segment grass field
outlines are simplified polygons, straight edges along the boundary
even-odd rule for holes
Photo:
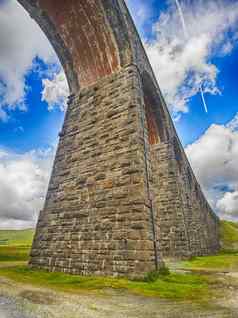
[[[231,222],[227,221],[222,221],[221,223],[220,232],[222,249],[225,251],[238,251],[238,223]]]
[[[28,260],[29,256],[30,249],[32,242],[34,233],[34,229],[30,229],[26,230],[0,230],[0,262],[25,262]]]
[[[27,261],[29,257],[30,247],[31,246],[0,246],[0,262],[10,262],[10,261],[14,262],[23,261]]]
[[[91,277],[73,276],[61,273],[49,273],[45,271],[33,270],[27,267],[27,262],[33,235],[33,230],[19,231],[0,231],[0,243],[3,239],[5,245],[0,246],[0,276],[4,276],[21,283],[52,288],[58,290],[76,293],[87,292],[103,292],[104,288],[123,289],[138,294],[180,300],[191,300],[201,302],[207,302],[217,292],[214,283],[210,285],[211,279],[200,272],[202,271],[238,271],[238,253],[234,248],[238,242],[238,224],[225,221],[221,225],[221,235],[223,250],[219,255],[204,257],[197,257],[180,264],[182,268],[194,271],[190,273],[181,273],[173,272],[166,275],[160,274],[154,281],[138,280],[118,279],[107,277]]]
[[[104,289],[111,288],[109,289],[126,290],[138,294],[146,296],[158,296],[162,298],[165,298],[181,300],[199,300],[199,302],[206,302],[211,294],[206,278],[199,275],[191,274],[184,274],[172,273],[168,275],[161,275],[153,282],[149,282],[138,280],[119,279],[108,277],[86,277],[75,275],[74,276],[61,273],[50,273],[43,271],[29,269],[27,266],[17,266],[15,267],[0,268],[0,275],[15,280],[15,281],[36,286],[41,286],[63,291],[76,293],[89,292],[103,292]]]
[[[192,260],[186,261],[181,263],[181,267],[193,270],[202,271],[227,272],[227,271],[232,272],[238,272],[238,224],[233,222],[226,221],[222,221],[220,228],[220,234],[221,250],[218,255],[202,257],[197,257],[190,259]]]
[[[30,246],[32,243],[34,232],[34,230],[33,229],[29,229],[27,230],[17,230],[19,231],[13,230],[0,230],[0,246],[4,245],[5,246]]]
[[[182,262],[181,265],[182,268],[200,271],[227,272],[238,272],[238,252],[232,252],[234,253],[229,252],[231,253],[219,253],[218,255],[212,256],[198,257],[194,258],[191,260]]]

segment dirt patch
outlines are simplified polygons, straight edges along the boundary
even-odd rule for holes
[[[52,293],[43,292],[32,290],[26,290],[24,291],[19,293],[19,297],[20,297],[34,304],[47,305],[52,305],[57,303],[56,298]]]
[[[0,303],[0,313],[4,311],[8,313],[12,310],[18,310],[18,316],[14,316],[0,315],[1,318],[26,318],[30,317],[39,318],[103,318],[143,318],[147,317],[152,318],[238,318],[238,307],[236,310],[233,304],[230,310],[225,303],[219,303],[216,301],[210,305],[205,307],[200,305],[187,302],[178,302],[161,299],[160,298],[146,297],[133,295],[126,291],[122,290],[106,289],[103,294],[98,295],[94,294],[80,294],[78,295],[52,291],[45,288],[37,288],[13,282],[4,278],[3,281],[5,283],[0,285],[0,294],[5,295],[10,302],[3,308]],[[234,290],[228,296],[234,299],[234,305],[238,298],[234,298]]]
[[[21,306],[18,305],[14,298],[12,298],[0,296],[0,317],[3,318],[33,318],[33,317],[23,312]]]
[[[0,277],[0,297],[11,301],[0,306],[0,318],[26,318],[30,317],[39,318],[120,318],[222,318],[238,318],[238,280],[233,272],[232,277],[227,274],[213,274],[208,275],[211,277],[211,284],[214,284],[214,288],[218,289],[222,291],[220,296],[211,300],[211,303],[204,305],[197,303],[172,301],[155,297],[147,297],[135,295],[123,289],[105,288],[99,292],[74,294],[54,291],[50,289],[18,283],[4,277]],[[17,311],[17,315],[13,316],[13,310]]]

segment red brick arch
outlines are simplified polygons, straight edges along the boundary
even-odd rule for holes
[[[157,144],[161,142],[165,142],[168,138],[168,133],[166,125],[166,114],[164,108],[161,97],[158,90],[154,84],[152,78],[147,72],[142,72],[142,83],[143,91],[145,106],[145,112],[147,121],[148,131],[148,140],[151,145]]]
[[[124,29],[123,36],[119,34],[125,26],[119,16],[115,16],[115,7],[119,4],[115,1],[85,0],[18,0],[37,22],[45,33],[55,50],[60,59],[66,74],[72,94],[77,92],[79,88],[86,87],[94,83],[99,79],[119,70],[122,65],[128,62],[128,58],[124,54],[128,54],[128,44],[125,38],[127,33]],[[112,9],[114,13],[112,16]]]

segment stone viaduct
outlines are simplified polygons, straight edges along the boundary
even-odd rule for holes
[[[54,271],[62,271],[75,274],[84,274],[130,276],[139,276],[159,267],[163,258],[179,258],[216,253],[219,248],[218,229],[219,221],[207,202],[193,173],[177,135],[170,116],[135,26],[123,0],[18,0],[42,28],[59,57],[67,77],[71,92],[64,124],[62,129],[52,174],[44,207],[40,214],[31,254],[30,266]]]

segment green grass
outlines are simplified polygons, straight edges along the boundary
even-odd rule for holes
[[[41,286],[63,291],[77,293],[88,292],[92,291],[101,292],[106,288],[124,290],[134,293],[147,296],[158,296],[162,298],[166,298],[180,300],[192,300],[202,302],[206,302],[211,295],[206,278],[200,275],[190,274],[182,274],[172,273],[168,275],[161,275],[155,282],[133,281],[126,279],[119,279],[108,277],[87,277],[74,275],[74,276],[61,273],[49,273],[45,271],[33,270],[25,266],[17,266],[15,267],[0,268],[0,275],[7,277],[21,283],[34,285],[35,286]]]
[[[220,235],[222,248],[224,251],[238,251],[238,223],[227,221],[221,221],[220,231]]]
[[[217,255],[213,256],[197,257],[189,261],[185,261],[181,263],[181,267],[194,270],[221,272],[232,271],[238,271],[238,253],[233,252],[235,253],[221,253]]]
[[[25,262],[27,261],[29,257],[30,247],[32,243],[34,232],[34,230],[30,229],[26,230],[0,230],[0,262]]]
[[[222,251],[218,255],[192,258],[192,260],[182,262],[181,267],[193,270],[210,271],[218,272],[221,271],[225,272],[228,271],[238,271],[238,224],[233,222],[221,220],[220,225],[220,239]]]
[[[34,231],[33,229],[30,229],[26,230],[0,230],[0,246],[25,246],[23,245],[30,246],[31,244],[33,239]]]
[[[28,246],[0,246],[0,262],[10,262],[27,261],[29,257],[30,247]]]

